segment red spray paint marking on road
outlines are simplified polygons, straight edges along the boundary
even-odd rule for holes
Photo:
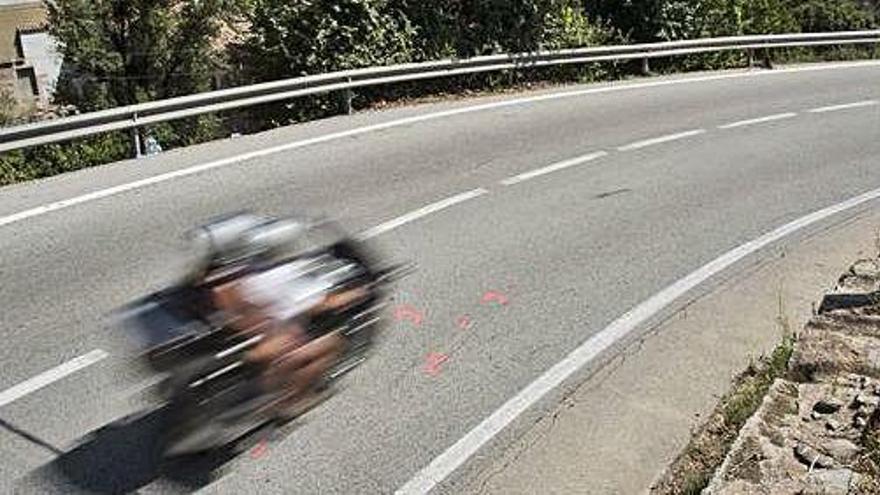
[[[394,317],[396,321],[409,320],[414,326],[420,326],[424,315],[411,305],[401,305],[394,310]]]
[[[492,291],[488,291],[482,296],[481,303],[486,304],[492,302],[496,302],[503,306],[507,305],[509,301],[506,296],[498,292]]]
[[[263,439],[256,446],[252,448],[250,454],[251,458],[256,459],[263,457],[268,450],[268,444],[267,440]]]
[[[426,362],[424,368],[424,372],[432,376],[437,376],[441,371],[441,365],[447,361],[448,361],[449,357],[448,355],[440,353],[429,353],[426,358]]]
[[[457,319],[457,325],[460,329],[464,330],[470,328],[471,324],[471,321],[469,316],[467,315],[463,315]]]

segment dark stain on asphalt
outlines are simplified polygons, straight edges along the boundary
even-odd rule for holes
[[[626,188],[614,190],[595,195],[593,199],[604,199],[609,197],[632,192],[632,189]]]

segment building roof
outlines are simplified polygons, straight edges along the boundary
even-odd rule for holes
[[[11,4],[6,2],[0,3],[0,64],[6,63],[18,58],[16,43],[16,34],[19,29],[32,29],[45,27],[47,23],[47,11],[42,1],[38,0]]]

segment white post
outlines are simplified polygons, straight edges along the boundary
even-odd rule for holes
[[[139,128],[136,126],[132,128],[132,132],[133,142],[135,154],[135,158],[138,159],[142,157],[141,144],[141,138]],[[132,119],[135,124],[137,123],[137,115],[138,114],[134,113]]]

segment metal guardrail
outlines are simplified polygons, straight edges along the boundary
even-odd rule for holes
[[[0,152],[59,142],[111,131],[132,129],[135,153],[139,157],[141,150],[139,129],[145,126],[203,114],[251,106],[329,92],[345,91],[350,113],[351,90],[357,88],[485,72],[593,62],[641,59],[647,72],[649,58],[653,58],[735,50],[747,50],[751,66],[753,51],[758,49],[880,43],[880,30],[824,33],[810,33],[725,37],[644,44],[605,46],[563,50],[485,56],[350,70],[283,80],[203,93],[111,109],[18,126],[0,129]]]

